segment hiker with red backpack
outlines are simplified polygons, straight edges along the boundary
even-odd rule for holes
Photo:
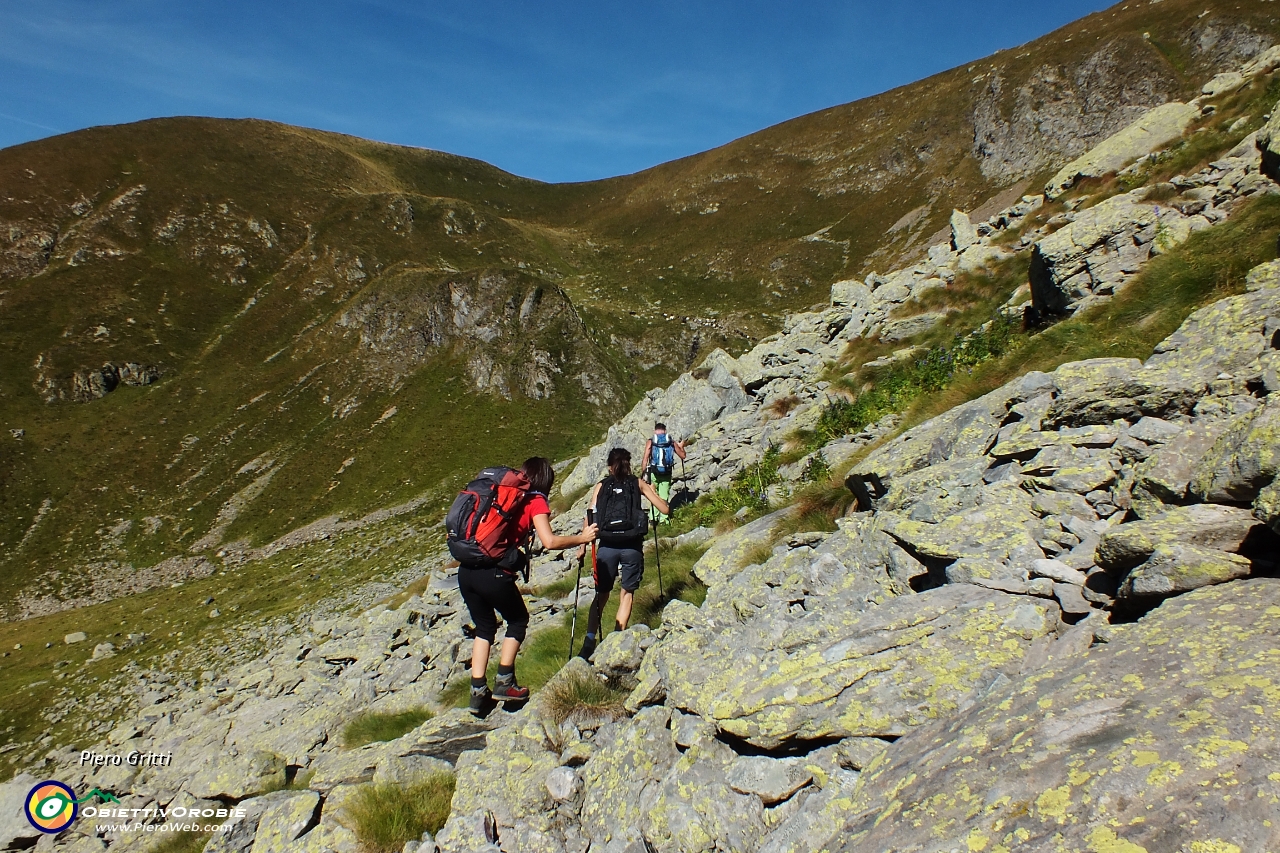
[[[473,713],[481,713],[491,699],[506,701],[527,699],[529,690],[516,684],[515,659],[527,629],[529,614],[517,585],[518,575],[528,576],[528,547],[535,531],[545,549],[560,550],[587,544],[596,538],[597,526],[588,523],[578,536],[559,536],[552,531],[547,496],[554,482],[554,472],[549,459],[534,457],[527,460],[520,471],[499,467],[484,470],[455,500],[446,518],[449,551],[459,562],[458,585],[475,627],[471,666],[470,706]],[[498,672],[492,692],[487,686],[487,667],[498,624],[498,613],[506,623],[506,633],[500,652]]]
[[[630,452],[623,448],[613,448],[607,458],[608,475],[594,487],[589,503],[588,524],[593,518],[598,530],[599,541],[593,568],[596,594],[589,611],[588,626],[580,656],[589,659],[595,650],[605,607],[615,582],[621,578],[620,602],[614,630],[625,630],[629,622],[635,592],[639,587],[644,571],[643,547],[649,519],[641,503],[641,495],[663,514],[670,513],[668,504],[649,483],[639,479],[632,473]]]

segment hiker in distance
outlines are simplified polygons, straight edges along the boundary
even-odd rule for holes
[[[594,541],[597,529],[594,524],[585,525],[581,535],[560,536],[551,531],[547,496],[555,480],[551,462],[540,456],[526,460],[520,472],[501,467],[486,469],[457,497],[446,518],[449,550],[459,562],[458,586],[475,628],[471,667],[470,709],[480,714],[492,699],[503,701],[527,699],[530,690],[517,684],[514,663],[527,629],[530,616],[517,585],[518,574],[528,575],[529,549],[534,531],[547,550],[563,550]],[[498,624],[495,611],[506,621],[506,635],[501,646],[498,672],[492,692],[487,687],[487,667]]]
[[[657,421],[654,427],[654,434],[646,442],[643,457],[646,461],[646,479],[651,479],[656,488],[658,496],[665,502],[669,502],[676,458],[682,461],[686,458],[685,443],[674,439],[667,431],[666,424]],[[657,520],[658,524],[668,522],[669,509],[663,509]]]
[[[669,505],[650,484],[637,477],[632,473],[630,452],[623,448],[613,448],[607,458],[608,476],[595,486],[587,506],[591,507],[584,530],[598,529],[599,543],[593,570],[596,594],[590,608],[587,631],[580,656],[588,659],[595,650],[605,606],[616,581],[621,580],[620,601],[614,630],[625,630],[629,622],[635,592],[640,585],[644,569],[643,547],[649,518],[641,503],[641,495],[663,514],[670,513]],[[585,554],[585,547],[578,556]]]

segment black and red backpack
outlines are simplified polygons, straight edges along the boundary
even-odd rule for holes
[[[519,523],[526,501],[532,493],[531,484],[523,472],[496,465],[480,472],[455,499],[446,517],[447,545],[452,556],[466,567],[500,568],[512,573],[520,572],[528,560],[520,548],[529,531],[521,531]]]

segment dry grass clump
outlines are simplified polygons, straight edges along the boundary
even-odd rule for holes
[[[628,692],[613,681],[580,671],[572,671],[563,678],[553,681],[544,689],[542,706],[547,717],[557,726],[570,719],[601,719],[616,720],[626,716],[625,702]]]

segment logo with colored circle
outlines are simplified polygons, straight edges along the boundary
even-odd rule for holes
[[[49,780],[38,784],[31,789],[25,802],[25,814],[32,826],[44,833],[58,833],[71,824],[77,816],[78,806],[74,792],[69,786],[57,781]]]

